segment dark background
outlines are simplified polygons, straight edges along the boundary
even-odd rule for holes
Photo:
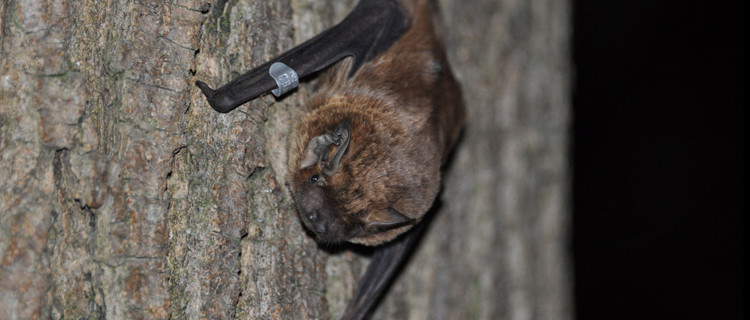
[[[577,0],[574,9],[574,60],[576,72],[576,87],[574,97],[574,235],[573,244],[576,284],[576,312],[579,319],[741,319],[743,315],[743,155],[743,8],[741,2],[677,1],[621,1]]]

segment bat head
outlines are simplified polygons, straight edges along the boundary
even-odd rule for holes
[[[314,233],[319,242],[334,243],[347,241],[366,244],[377,244],[389,240],[410,227],[416,220],[405,215],[394,209],[388,193],[395,190],[383,181],[388,175],[388,170],[382,162],[388,162],[388,152],[379,148],[375,137],[369,134],[373,132],[373,128],[368,128],[368,122],[355,116],[335,115],[328,113],[322,121],[304,121],[296,134],[297,142],[295,150],[291,152],[292,162],[291,184],[296,202],[300,219],[307,228]]]

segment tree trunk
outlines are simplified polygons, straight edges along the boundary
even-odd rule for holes
[[[299,0],[261,1],[178,1],[165,3],[113,1],[9,0],[0,5],[0,319],[68,318],[163,319],[340,318],[367,264],[368,256],[347,250],[330,250],[320,247],[303,231],[285,182],[287,137],[293,112],[312,94],[309,83],[279,101],[267,95],[225,115],[213,112],[193,83],[200,79],[217,86],[324,30],[345,16],[355,2]],[[569,4],[565,1],[441,0],[449,58],[463,87],[469,114],[468,125],[444,181],[444,190],[426,236],[378,308],[375,319],[567,319],[573,317],[568,242],[569,210],[568,135],[570,120]]]

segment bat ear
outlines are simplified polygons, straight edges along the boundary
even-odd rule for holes
[[[385,210],[377,212],[370,213],[365,220],[365,229],[369,232],[379,232],[403,226],[409,224],[413,223],[417,220],[408,217],[391,207],[390,207]]]
[[[305,154],[301,164],[301,168],[306,168],[320,163],[320,165],[324,174],[328,176],[334,176],[338,171],[341,160],[348,147],[351,136],[351,127],[348,120],[344,120],[336,126],[333,132],[317,136],[310,140],[304,154]]]

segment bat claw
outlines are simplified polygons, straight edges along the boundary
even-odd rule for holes
[[[214,90],[211,88],[205,83],[201,81],[196,81],[196,86],[198,86],[204,95],[210,100],[211,98],[214,94]]]
[[[217,111],[222,113],[226,113],[230,111],[236,107],[238,104],[229,97],[225,95],[216,95],[216,90],[212,89],[205,83],[201,81],[196,81],[196,86],[198,86],[206,98],[212,108]]]

